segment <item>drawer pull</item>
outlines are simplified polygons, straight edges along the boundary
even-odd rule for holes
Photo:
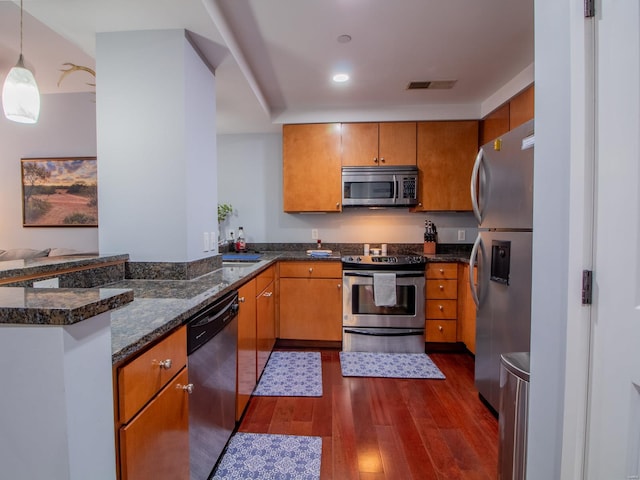
[[[244,303],[245,301],[245,297],[239,297],[238,300],[240,303]]]
[[[444,285],[439,285],[439,288],[441,291],[444,290]]]
[[[443,311],[444,309],[443,305],[439,305],[438,307],[440,311]]]
[[[440,324],[438,327],[438,330],[441,332],[443,332],[444,329],[443,328]]]
[[[159,366],[161,369],[165,369],[167,370],[171,369],[172,364],[172,360],[171,359],[167,359],[159,362]]]
[[[313,272],[313,268],[310,267],[308,271],[310,272],[308,273],[312,273]]]
[[[440,273],[444,274],[444,269],[440,268],[439,271]]]
[[[341,283],[337,284],[337,288],[340,289],[341,288],[341,284],[339,284]]]
[[[194,385],[190,383],[185,385],[179,384],[176,385],[176,388],[185,391],[189,394],[193,393],[194,387]]]

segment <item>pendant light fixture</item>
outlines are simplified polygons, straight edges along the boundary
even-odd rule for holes
[[[24,60],[22,52],[23,22],[23,1],[20,1],[20,53],[18,61],[15,67],[10,70],[5,80],[2,92],[2,100],[4,112],[7,119],[21,123],[37,123],[40,110],[40,94],[34,77],[31,71],[24,66]]]

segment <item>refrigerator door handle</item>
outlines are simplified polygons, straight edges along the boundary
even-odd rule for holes
[[[470,186],[470,190],[473,212],[477,220],[479,225],[482,223],[482,214],[480,210],[478,194],[478,178],[484,154],[483,150],[484,149],[480,148],[473,166],[471,179]],[[480,189],[481,194],[482,189]]]
[[[469,284],[472,298],[477,308],[479,305],[479,299],[478,290],[475,285],[474,280],[474,267],[476,264],[478,255],[478,251],[481,246],[482,242],[482,238],[479,232],[475,241],[470,255],[469,266]],[[479,283],[482,276],[478,275],[478,281]]]

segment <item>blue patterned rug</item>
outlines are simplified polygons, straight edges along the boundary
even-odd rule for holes
[[[340,352],[340,359],[342,376],[377,377],[445,379],[444,375],[429,357],[422,353],[415,354],[407,353],[380,353],[358,352]]]
[[[277,351],[272,353],[256,388],[253,394],[259,396],[322,396],[322,378],[321,357],[319,352],[283,352]]]
[[[320,478],[320,473],[322,442],[321,437],[266,434],[244,433],[239,432],[233,435],[212,479],[256,479],[299,480],[316,480]]]

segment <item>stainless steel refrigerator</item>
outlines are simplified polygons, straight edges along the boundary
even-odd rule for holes
[[[481,396],[498,412],[499,396],[500,357],[504,352],[530,352],[531,289],[532,228],[533,192],[533,119],[480,148],[471,178],[471,192],[474,211],[479,224],[479,233],[472,250],[470,262],[478,265],[477,289],[469,279],[477,309],[476,334],[475,385]]]

